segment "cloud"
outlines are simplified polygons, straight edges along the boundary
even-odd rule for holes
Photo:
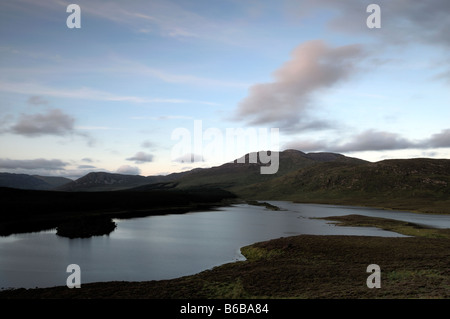
[[[353,33],[357,32],[359,33],[370,34],[371,37],[377,37],[392,44],[423,43],[448,47],[450,44],[450,38],[447,33],[450,28],[450,21],[447,16],[450,11],[450,2],[447,0],[431,0],[425,1],[405,0],[401,1],[379,0],[374,2],[368,1],[345,1],[323,0],[307,0],[301,4],[303,9],[302,12],[307,11],[311,13],[316,10],[329,10],[334,12],[334,17],[330,20],[329,25],[330,29]],[[381,9],[381,28],[375,31],[366,27],[366,19],[371,14],[366,12],[366,8],[371,3],[375,3],[379,5]]]
[[[329,149],[329,144],[327,141],[323,140],[318,140],[314,141],[310,140],[295,140],[285,144],[283,148],[286,149],[293,149],[300,150],[304,152],[326,151],[330,150]]]
[[[230,22],[222,16],[228,12],[221,10],[219,14],[216,14],[214,8],[207,10],[208,14],[202,14],[205,10],[197,10],[190,5],[186,5],[185,2],[161,0],[143,1],[135,1],[129,2],[126,7],[117,4],[113,2],[95,1],[90,1],[84,4],[85,13],[86,12],[100,18],[106,19],[122,25],[142,34],[151,34],[163,37],[185,41],[191,39],[204,39],[210,41],[220,41],[228,43],[239,44],[235,37],[230,37],[230,33],[238,36],[242,34],[242,28],[239,28],[241,21],[234,19]],[[200,3],[204,9],[211,5],[208,1]]]
[[[127,158],[127,160],[132,161],[136,162],[134,163],[139,163],[152,162],[154,157],[152,154],[148,154],[144,152],[138,152],[133,156],[129,158]]]
[[[385,131],[378,131],[372,129],[353,135],[349,141],[344,142],[320,139],[318,140],[294,140],[285,144],[283,149],[296,149],[307,152],[322,151],[343,152],[376,151],[415,149],[450,148],[450,129],[443,130],[439,133],[433,134],[429,137],[417,141],[413,141],[404,137],[399,134]]]
[[[191,116],[175,115],[163,115],[161,116],[132,116],[131,119],[134,120],[153,120],[157,121],[168,120],[175,120],[182,119],[191,120],[195,118]]]
[[[34,96],[29,97],[29,99],[27,101],[28,104],[35,105],[48,105],[48,101],[43,98],[39,96],[34,95]]]
[[[193,153],[187,153],[189,154],[185,154],[177,158],[172,160],[172,162],[186,163],[203,162],[204,162],[204,159],[202,155],[198,155]]]
[[[120,174],[135,175],[139,175],[141,171],[140,170],[138,167],[134,167],[127,165],[123,165],[119,167],[116,172]]]
[[[8,127],[4,125],[5,128],[0,129],[0,133],[11,133],[29,137],[38,137],[46,135],[64,136],[71,135],[76,135],[80,136],[86,140],[88,146],[93,146],[95,143],[95,139],[88,133],[78,131],[74,125],[75,119],[71,116],[58,109],[50,109],[43,113],[31,114],[21,114],[17,121]],[[13,122],[12,116],[8,116],[3,119],[0,119],[0,123]]]
[[[433,134],[430,138],[425,141],[424,145],[431,147],[441,148],[450,147],[450,129],[446,129],[444,130],[443,130],[439,133]]]
[[[90,165],[80,165],[79,164],[78,169],[96,169],[96,166]]]
[[[352,137],[351,141],[341,145],[335,146],[336,147],[331,146],[333,151],[342,152],[369,151],[396,150],[412,148],[419,146],[419,144],[413,142],[407,139],[400,136],[399,134],[382,131],[371,130],[367,130],[363,132]]]
[[[249,88],[249,95],[239,103],[235,119],[247,120],[250,125],[272,124],[276,127],[282,127],[285,132],[291,132],[302,129],[324,129],[334,125],[324,120],[313,119],[310,114],[314,107],[312,102],[314,95],[347,79],[357,70],[357,64],[364,55],[361,45],[349,45],[337,47],[331,47],[319,40],[303,43],[292,52],[292,58],[273,73],[275,82],[256,84]]]
[[[38,170],[36,169],[45,170],[64,170],[64,167],[69,164],[58,159],[54,159],[50,160],[39,158],[40,159],[26,160],[0,159],[0,168],[5,169],[19,169]]]
[[[213,86],[220,87],[230,87],[243,88],[248,86],[248,83],[242,82],[230,81],[206,77],[201,77],[191,74],[187,74],[173,73],[164,69],[154,68],[156,67],[150,67],[145,64],[121,58],[114,57],[111,62],[115,64],[114,71],[115,74],[119,73],[130,74],[135,76],[140,75],[146,77],[156,78],[167,83],[171,83],[193,85],[204,88]],[[99,67],[98,72],[107,72],[112,70],[109,68],[103,68]],[[204,102],[213,105],[216,103]]]
[[[10,128],[10,132],[30,137],[44,135],[66,135],[72,133],[74,129],[74,118],[64,113],[58,109],[51,109],[45,113],[32,115],[22,114],[17,123]]]
[[[81,99],[101,101],[121,102],[142,103],[172,103],[176,104],[191,103],[210,105],[218,105],[213,102],[183,99],[171,98],[151,98],[138,96],[120,95],[108,92],[85,87],[73,89],[66,89],[50,87],[41,84],[25,82],[12,82],[0,80],[0,91],[24,94],[42,94],[47,96],[51,96],[64,98]]]
[[[141,145],[144,148],[154,148],[156,146],[155,143],[149,140],[145,140],[147,141],[143,141]]]
[[[418,2],[413,0],[403,1],[385,1],[379,3],[382,7],[389,19],[384,19],[385,27],[396,32],[384,32],[383,35],[394,42],[409,42],[415,44],[418,42],[434,45],[441,45],[445,47],[450,46],[450,37],[447,35],[450,28],[450,20],[447,18],[450,11],[450,2],[446,0],[431,0]]]

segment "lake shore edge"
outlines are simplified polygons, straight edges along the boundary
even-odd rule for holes
[[[340,299],[379,299],[429,298],[445,299],[450,297],[450,275],[447,271],[450,267],[450,242],[448,229],[430,233],[428,229],[409,237],[399,237],[395,238],[383,237],[332,235],[300,235],[269,240],[243,247],[241,251],[247,260],[221,265],[194,275],[167,280],[132,282],[115,281],[82,284],[81,289],[70,289],[65,286],[27,289],[22,288],[0,291],[0,299],[92,299],[215,299],[290,298],[313,299],[321,298]],[[413,224],[407,225],[403,222],[357,215],[326,218],[351,225],[378,226],[393,225],[404,231],[407,227],[416,231],[422,229]],[[382,289],[369,289],[366,285],[366,280],[369,275],[366,271],[366,267],[373,262],[381,266]]]

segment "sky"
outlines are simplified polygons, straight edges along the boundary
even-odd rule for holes
[[[75,179],[94,171],[150,176],[220,165],[248,153],[268,149],[279,151],[295,149],[305,152],[334,152],[375,162],[393,158],[450,158],[450,36],[450,2],[446,0],[415,1],[411,0],[281,0],[149,0],[145,1],[53,0],[12,0],[0,2],[0,172],[63,176]],[[366,9],[372,3],[380,7],[379,19],[374,20],[374,11]],[[367,21],[379,21],[379,28],[370,28]],[[71,3],[78,5],[79,11],[66,10]]]

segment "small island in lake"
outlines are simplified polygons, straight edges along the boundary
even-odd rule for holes
[[[57,228],[57,235],[59,236],[71,238],[88,238],[92,236],[96,236],[107,235],[111,233],[117,226],[115,222],[111,218],[103,217],[93,217],[89,218],[85,217],[70,220],[61,224]]]

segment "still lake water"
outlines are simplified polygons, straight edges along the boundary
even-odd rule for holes
[[[403,237],[403,235],[374,228],[362,227],[337,227],[324,220],[310,218],[356,214],[397,219],[440,228],[450,228],[450,215],[429,215],[356,207],[291,203],[282,201],[269,201],[286,210],[280,211],[272,211],[259,206],[239,205],[224,207],[218,210],[175,215],[154,216],[116,221],[118,227],[109,235],[93,237],[85,239],[69,239],[57,236],[54,230],[35,233],[18,234],[0,238],[0,288],[15,287],[33,288],[38,287],[64,286],[69,275],[66,271],[68,264],[78,264],[81,269],[81,283],[104,281],[139,281],[169,279],[192,274],[226,263],[244,259],[239,248],[260,241],[302,234],[323,235],[354,235]]]

